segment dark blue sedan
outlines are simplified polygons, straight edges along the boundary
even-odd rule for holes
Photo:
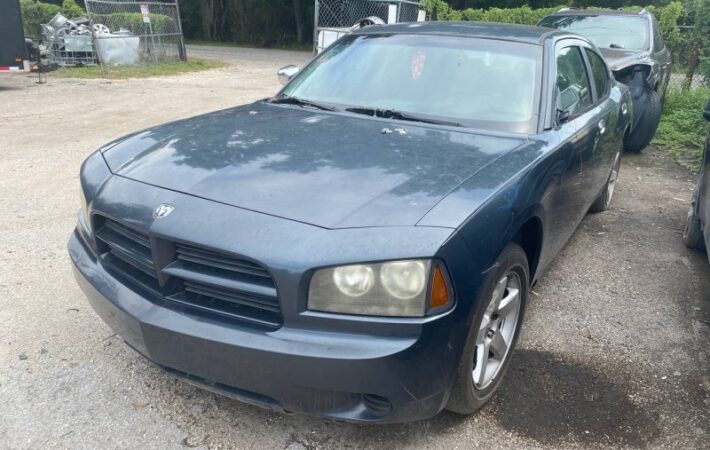
[[[299,72],[292,66],[279,72],[288,84],[273,98],[144,130],[109,144],[90,156],[81,168],[82,208],[68,246],[77,279],[96,311],[132,348],[176,377],[228,396],[265,407],[364,422],[400,422],[431,417],[445,408],[466,415],[481,407],[500,385],[519,333],[530,289],[587,213],[609,208],[619,169],[622,141],[631,119],[628,89],[614,80],[595,47],[582,36],[542,28],[496,24],[432,23],[367,27],[341,39]]]

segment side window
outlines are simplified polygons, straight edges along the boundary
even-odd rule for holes
[[[558,53],[557,58],[557,107],[562,111],[566,111],[573,115],[584,110],[592,104],[592,98],[590,86],[584,62],[579,47],[573,46],[561,49]]]
[[[609,89],[609,77],[607,68],[602,58],[593,51],[585,49],[588,59],[590,63],[598,98],[605,97]]]
[[[653,47],[654,52],[659,52],[663,50],[664,46],[663,38],[662,37],[659,26],[655,18],[652,22],[654,46]]]

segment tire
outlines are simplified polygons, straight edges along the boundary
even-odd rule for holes
[[[624,139],[624,149],[629,152],[635,153],[639,153],[650,143],[654,136],[660,121],[662,107],[660,98],[658,93],[649,89],[647,96],[646,107],[637,125]]]
[[[591,206],[589,212],[594,214],[606,211],[610,205],[618,178],[621,162],[621,152],[617,152],[612,170],[602,191],[599,196]]]
[[[509,365],[514,348],[517,341],[529,293],[529,273],[527,256],[523,249],[515,243],[509,243],[498,258],[493,269],[487,276],[476,302],[476,310],[456,375],[456,379],[446,406],[447,410],[460,414],[468,415],[473,413],[484,405],[493,395],[499,386]],[[502,336],[507,346],[502,354],[495,350],[496,345],[491,342],[498,340],[494,336]],[[482,352],[486,352],[486,363],[483,367],[491,370],[481,371],[477,361]],[[517,289],[517,314],[513,318],[512,313],[516,310],[514,289]],[[498,330],[491,335],[495,320],[499,322],[495,326]],[[474,376],[479,376],[478,381],[474,381]],[[499,362],[494,361],[499,354]],[[484,345],[490,339],[489,346]],[[480,374],[489,374],[487,377]]]
[[[698,190],[699,182],[694,191],[692,200],[688,210],[683,236],[683,242],[688,248],[701,251],[705,250],[705,245],[701,221],[696,212],[696,208],[698,197]]]

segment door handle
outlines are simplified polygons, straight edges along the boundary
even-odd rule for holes
[[[606,124],[605,120],[601,120],[598,124],[599,132],[601,135],[605,134],[606,130]]]

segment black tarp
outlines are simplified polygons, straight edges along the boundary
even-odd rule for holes
[[[22,61],[27,59],[25,42],[20,10],[19,0],[0,0],[0,67],[9,66],[22,67]]]

